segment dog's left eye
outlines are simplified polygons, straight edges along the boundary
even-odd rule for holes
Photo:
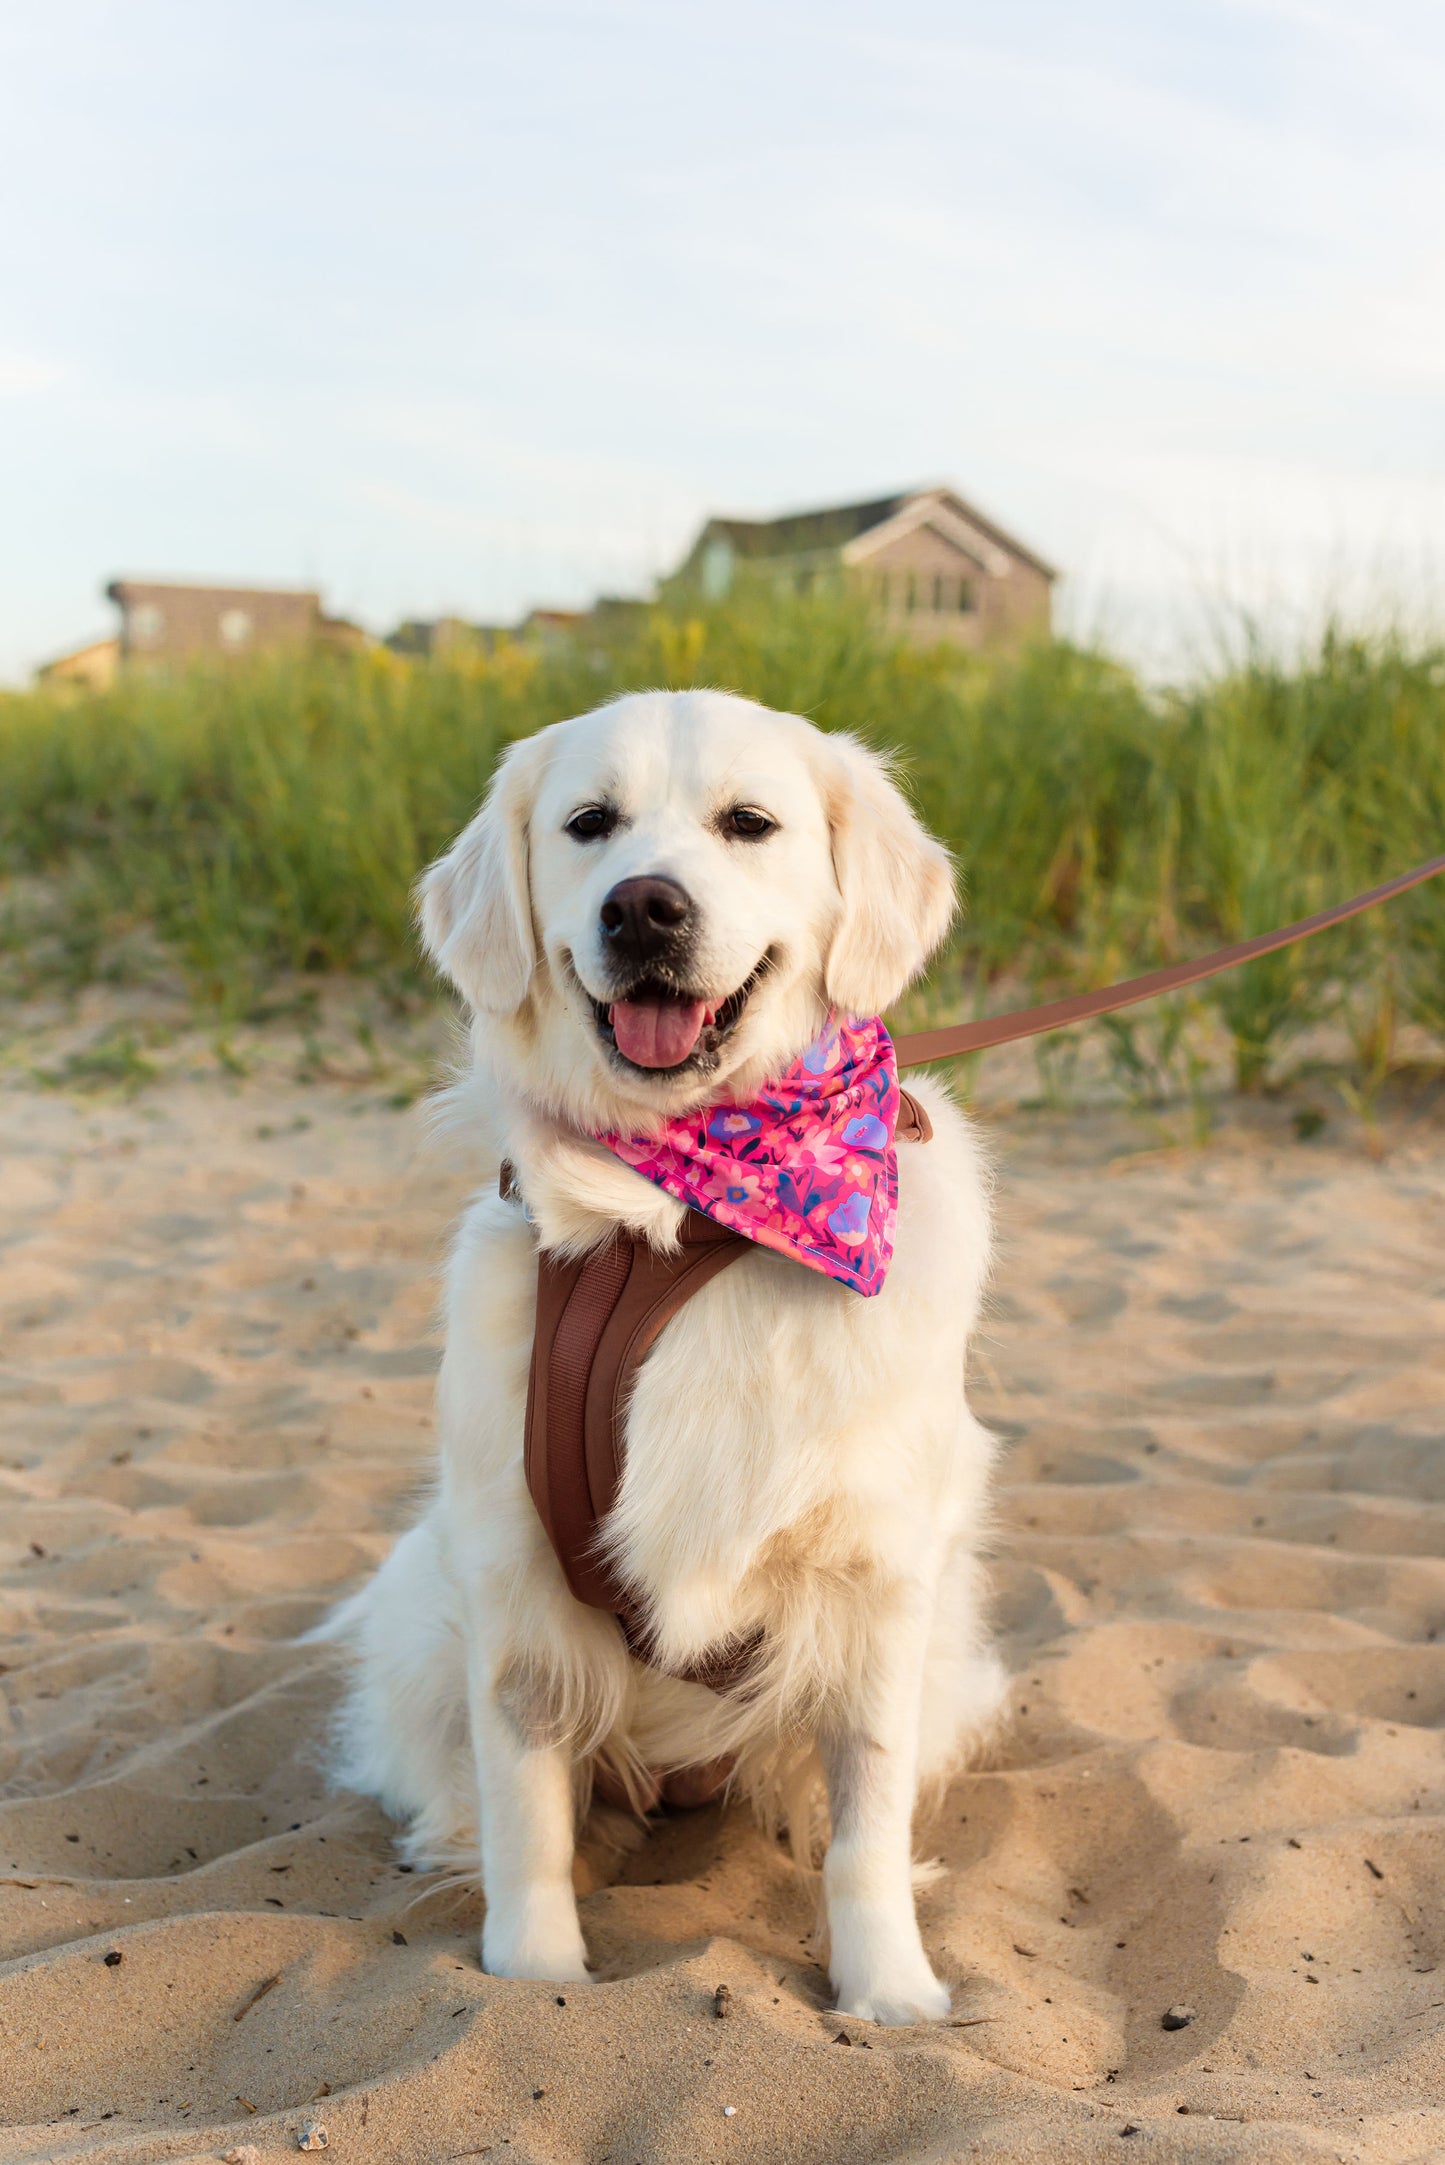
[[[746,839],[758,839],[773,831],[777,824],[766,813],[755,807],[741,805],[730,808],[723,816],[722,825],[724,832]]]
[[[604,805],[595,805],[578,809],[566,823],[566,831],[576,839],[586,841],[605,838],[616,827],[617,817],[615,809]]]

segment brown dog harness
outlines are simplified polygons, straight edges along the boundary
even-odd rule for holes
[[[755,1244],[691,1209],[683,1219],[678,1250],[664,1256],[624,1231],[579,1258],[564,1259],[539,1248],[536,1312],[525,1427],[525,1472],[528,1488],[571,1592],[578,1601],[616,1616],[631,1654],[656,1666],[646,1608],[617,1572],[599,1537],[621,1488],[629,1401],[638,1370],[662,1330],[691,1297]],[[760,1635],[725,1643],[674,1674],[722,1693],[742,1686],[759,1650]],[[907,1092],[901,1090],[896,1139],[926,1142],[933,1132],[926,1110]],[[503,1165],[500,1192],[517,1195],[512,1169]]]

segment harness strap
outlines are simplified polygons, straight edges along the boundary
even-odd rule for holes
[[[662,1328],[690,1297],[743,1253],[750,1243],[695,1211],[687,1213],[677,1252],[661,1256],[645,1242],[621,1233],[579,1258],[561,1259],[548,1250],[539,1250],[536,1321],[528,1393],[525,1464],[528,1487],[574,1599],[617,1616],[631,1650],[648,1659],[645,1610],[617,1571],[598,1538],[622,1483],[627,1402],[637,1371]],[[708,1655],[689,1680],[711,1683],[713,1675],[747,1667],[740,1648]]]
[[[686,1213],[676,1252],[661,1256],[645,1242],[620,1232],[580,1257],[567,1258],[539,1249],[536,1312],[526,1412],[524,1468],[529,1491],[573,1596],[583,1604],[615,1614],[632,1655],[657,1667],[645,1606],[616,1570],[599,1537],[622,1484],[628,1407],[637,1373],[662,1329],[693,1295],[754,1245],[696,1210]],[[760,1632],[709,1650],[688,1666],[670,1673],[722,1693],[743,1688],[762,1644]],[[899,1140],[927,1141],[933,1133],[926,1109],[903,1090],[896,1133]],[[517,1194],[511,1166],[503,1165],[500,1188],[504,1197]]]

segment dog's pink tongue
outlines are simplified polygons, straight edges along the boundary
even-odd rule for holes
[[[643,998],[614,1003],[609,1011],[617,1046],[625,1058],[641,1068],[665,1069],[680,1065],[691,1054],[709,1013],[705,1003]]]

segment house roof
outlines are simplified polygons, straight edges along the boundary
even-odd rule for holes
[[[841,547],[894,515],[909,500],[906,494],[814,511],[790,513],[768,521],[720,517],[710,518],[704,530],[706,537],[728,539],[739,556],[764,558]]]
[[[139,595],[189,594],[225,597],[281,598],[309,602],[320,608],[319,591],[289,586],[220,583],[215,582],[156,579],[141,577],[122,577],[110,582],[104,590],[106,598],[124,606]]]
[[[36,675],[42,678],[103,653],[119,653],[120,639],[111,634],[87,642],[69,650],[36,668]]]
[[[905,490],[888,497],[813,511],[789,513],[768,521],[719,517],[708,520],[699,541],[726,539],[740,557],[766,559],[834,549],[846,552],[851,561],[865,556],[886,538],[932,519],[966,548],[1000,551],[1026,562],[1050,579],[1058,577],[1056,569],[946,485]]]

